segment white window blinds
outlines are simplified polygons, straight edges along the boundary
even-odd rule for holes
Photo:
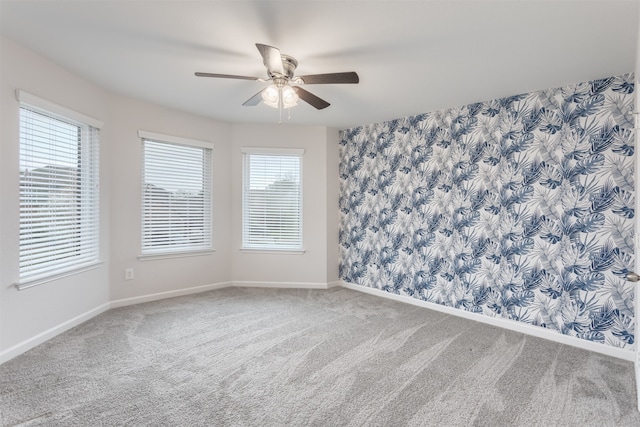
[[[245,148],[243,154],[243,248],[250,249],[283,250],[302,250],[302,199],[301,170],[302,150],[272,150],[266,153]]]
[[[186,145],[143,138],[143,142],[142,247],[142,255],[154,255],[181,252],[212,250],[211,189],[211,149],[200,146]]]
[[[19,135],[20,145],[20,189],[19,288],[44,279],[96,264],[99,259],[99,130],[91,126],[21,102]]]

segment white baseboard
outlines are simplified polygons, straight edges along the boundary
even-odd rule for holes
[[[132,305],[180,296],[198,293],[216,289],[220,289],[228,287],[244,287],[267,288],[294,289],[326,289],[336,286],[340,286],[342,282],[338,281],[327,283],[299,282],[275,282],[253,281],[233,281],[231,282],[223,282],[195,287],[145,295],[111,301],[110,307],[114,308]]]
[[[508,319],[491,317],[421,300],[407,296],[397,295],[381,290],[344,282],[340,284],[346,288],[373,295],[438,311],[460,317],[488,324],[510,330],[572,346],[629,361],[634,361],[636,352],[589,341],[565,335],[555,331],[536,326],[523,323]]]
[[[274,282],[252,281],[231,281],[232,286],[239,287],[271,288],[290,289],[328,289],[334,282],[330,283],[298,282]]]
[[[389,293],[381,290],[339,281],[324,283],[300,282],[276,282],[238,281],[236,282],[225,282],[122,299],[112,301],[101,305],[22,342],[0,353],[0,364],[5,362],[58,335],[112,308],[120,307],[202,292],[234,286],[239,287],[251,287],[293,289],[327,289],[338,286],[377,296],[430,309],[534,336],[583,349],[634,362],[636,357],[636,352],[613,347],[580,339],[562,334],[551,330],[507,319],[491,317],[404,296]]]
[[[120,307],[158,300],[219,289],[232,286],[231,282],[224,282],[214,284],[152,294],[116,300],[101,305],[50,329],[24,341],[0,353],[0,364],[1,364],[43,343],[59,334],[68,330],[112,308]]]
[[[232,282],[221,282],[219,283],[199,286],[151,294],[115,300],[111,301],[110,306],[111,308],[115,308],[143,303],[192,294],[204,292],[211,290],[220,289],[232,286]]]
[[[1,364],[19,355],[76,326],[108,310],[111,306],[108,302],[75,317],[49,329],[37,335],[19,343],[0,353],[0,364]]]

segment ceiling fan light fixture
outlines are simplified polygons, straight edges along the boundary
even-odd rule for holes
[[[279,94],[280,90],[274,83],[263,90],[262,94],[262,98],[265,104],[274,108],[278,108],[279,100]]]
[[[271,84],[262,93],[262,98],[265,104],[274,108],[281,108],[287,109],[296,106],[299,98],[294,88],[288,85],[282,85]]]
[[[297,105],[297,102],[299,98],[295,90],[290,86],[287,85],[282,88],[282,100],[283,108],[287,109]]]

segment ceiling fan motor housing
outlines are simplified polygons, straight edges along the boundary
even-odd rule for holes
[[[298,63],[296,59],[288,55],[283,54],[281,55],[284,72],[284,77],[288,80],[292,78],[297,67]],[[270,77],[275,77],[274,75]]]

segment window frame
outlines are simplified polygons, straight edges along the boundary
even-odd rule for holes
[[[214,183],[213,179],[214,171],[213,163],[214,159],[214,143],[142,130],[138,130],[138,135],[141,141],[141,167],[140,236],[140,254],[137,258],[142,261],[148,260],[194,256],[207,255],[215,251],[214,242]],[[208,194],[204,198],[203,206],[205,210],[203,217],[208,224],[204,225],[207,238],[206,244],[189,247],[182,247],[170,246],[155,249],[145,246],[145,194],[145,166],[146,162],[145,147],[145,141],[161,144],[201,149],[203,150],[203,160],[209,164],[202,167],[208,169],[208,179],[205,184],[208,188]]]
[[[103,126],[103,122],[34,95],[19,88],[15,93],[18,104],[19,143],[20,171],[24,160],[37,161],[39,157],[29,156],[23,158],[32,148],[28,144],[34,144],[32,129],[25,134],[30,124],[23,122],[23,110],[42,116],[53,123],[60,122],[60,127],[71,126],[78,129],[77,153],[77,164],[79,168],[78,182],[69,188],[76,188],[80,195],[73,205],[82,208],[74,213],[72,220],[79,233],[72,234],[67,230],[68,236],[67,241],[81,248],[72,254],[66,255],[59,246],[54,245],[39,258],[59,256],[55,259],[43,260],[41,268],[26,265],[25,257],[31,252],[33,256],[33,242],[29,242],[35,232],[28,227],[29,213],[22,208],[27,201],[23,192],[23,186],[28,185],[27,180],[20,177],[18,195],[19,226],[20,234],[18,238],[18,280],[15,286],[21,290],[97,268],[102,264],[100,248],[101,244],[100,185],[100,130]],[[48,139],[45,143],[57,153],[64,149]]]
[[[282,254],[305,254],[304,246],[303,221],[304,217],[303,212],[303,188],[304,184],[303,179],[304,149],[296,148],[278,148],[256,147],[241,147],[242,159],[242,186],[241,239],[241,246],[240,250],[244,252],[254,252],[272,253],[276,252]],[[250,244],[247,234],[248,226],[247,222],[248,211],[247,213],[248,191],[250,183],[250,171],[248,167],[248,163],[251,155],[282,157],[294,157],[298,158],[298,186],[299,224],[298,228],[299,244],[295,246],[286,245],[280,246],[274,246],[254,244]]]

